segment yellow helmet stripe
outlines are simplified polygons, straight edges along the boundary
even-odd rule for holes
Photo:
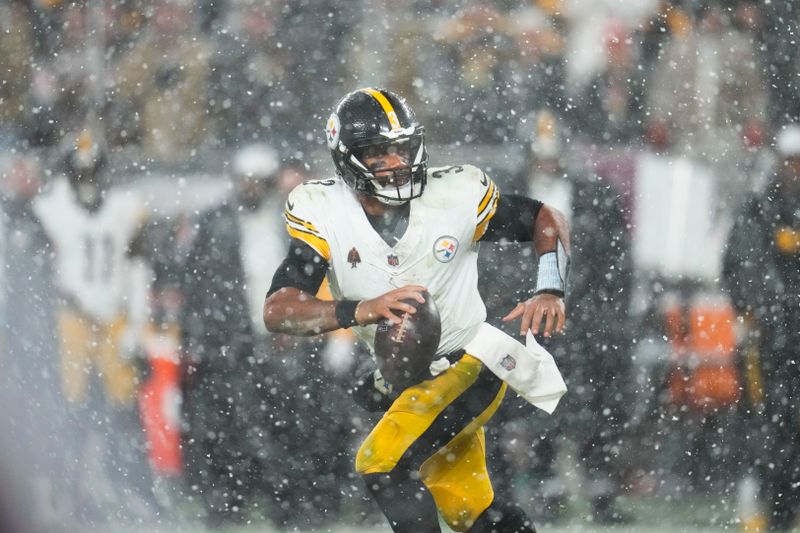
[[[392,129],[400,129],[401,126],[393,107],[387,98],[380,92],[372,88],[365,88],[360,91],[370,95],[377,100],[386,114]]]

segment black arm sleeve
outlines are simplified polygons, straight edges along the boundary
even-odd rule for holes
[[[487,229],[481,240],[492,241],[497,241],[504,239],[514,242],[528,242],[533,240],[533,224],[543,203],[537,200],[523,196],[510,194],[506,195],[501,194],[495,214],[490,221]]]
[[[268,296],[285,287],[294,287],[313,295],[317,293],[329,268],[328,262],[307,244],[297,239],[292,239],[287,255],[274,275],[271,286],[268,292]]]

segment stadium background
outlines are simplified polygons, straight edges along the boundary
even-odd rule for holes
[[[321,129],[336,100],[348,90],[369,85],[389,87],[408,98],[425,126],[432,164],[472,163],[485,168],[506,191],[514,186],[545,109],[555,117],[560,155],[571,170],[598,175],[617,190],[631,234],[635,283],[626,325],[634,364],[624,469],[626,503],[639,522],[619,529],[656,531],[653,522],[675,531],[740,530],[752,503],[749,470],[740,439],[744,426],[733,402],[681,397],[667,382],[669,373],[692,348],[687,334],[670,330],[670,312],[695,307],[725,314],[729,308],[719,284],[723,247],[736,209],[748,193],[762,188],[774,161],[773,137],[782,125],[798,120],[800,93],[796,86],[800,51],[792,44],[800,14],[793,2],[704,1],[436,0],[405,2],[344,0],[258,1],[121,0],[117,1],[7,0],[0,4],[0,161],[6,197],[15,195],[12,176],[35,176],[43,188],[58,174],[67,141],[85,127],[104,140],[113,184],[145,193],[158,231],[151,248],[170,249],[181,229],[227,197],[231,161],[238,150],[257,141],[273,146],[282,162],[300,160],[309,177],[327,177],[331,168]],[[77,498],[96,499],[97,513],[80,526],[67,526],[76,516],[41,502],[41,480],[54,476],[47,466],[58,462],[58,444],[85,430],[60,424],[58,388],[47,371],[52,338],[40,330],[11,331],[8,326],[19,307],[6,296],[2,309],[4,336],[27,335],[42,361],[6,361],[5,410],[2,497],[31,512],[9,513],[24,523],[102,531],[202,530],[202,514],[177,475],[157,476],[164,507],[156,515],[129,509],[99,488],[119,481],[98,466],[82,465],[101,479]],[[274,380],[296,390],[307,380],[317,405],[330,405],[320,419],[335,426],[298,428],[292,439],[311,434],[319,449],[296,457],[270,457],[306,481],[291,485],[283,501],[299,502],[287,521],[300,530],[372,528],[381,521],[346,468],[366,419],[344,393],[361,353],[343,371],[302,376],[275,374]],[[582,519],[586,502],[574,495],[568,522],[546,530],[596,530]],[[559,455],[559,465],[576,488],[574,449],[567,444]],[[323,353],[330,339],[294,348],[298,354]],[[95,448],[100,456],[114,437],[100,427]],[[306,415],[296,404],[277,416],[289,421]],[[257,512],[245,532],[271,527]],[[320,454],[332,453],[341,459],[322,472]],[[733,365],[734,351],[729,345],[719,366]],[[42,314],[47,302],[30,302],[32,311]],[[47,490],[70,491],[52,479]],[[740,324],[728,321],[729,330],[741,336]],[[503,256],[489,249],[490,261]]]

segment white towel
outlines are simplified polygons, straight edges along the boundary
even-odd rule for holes
[[[524,345],[495,327],[484,322],[474,338],[463,347],[467,353],[479,359],[496,375],[530,403],[552,415],[561,397],[568,390],[551,354],[540,345],[529,331]]]

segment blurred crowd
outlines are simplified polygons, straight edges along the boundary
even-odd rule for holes
[[[531,416],[519,401],[508,400],[489,433],[489,451],[498,458],[497,491],[513,491],[538,520],[557,521],[574,511],[577,487],[593,521],[617,524],[635,519],[618,498],[661,493],[682,498],[714,493],[744,527],[787,529],[800,511],[800,356],[794,341],[800,334],[800,129],[800,47],[796,47],[800,3],[738,0],[416,0],[412,2],[333,0],[118,0],[114,1],[10,0],[0,3],[0,136],[3,384],[0,400],[9,406],[0,447],[26,458],[22,489],[37,503],[37,520],[55,527],[67,516],[77,520],[152,521],[178,516],[216,525],[262,519],[287,528],[373,520],[376,513],[351,478],[353,449],[370,418],[349,397],[356,376],[371,364],[347,333],[302,340],[267,334],[260,319],[263,297],[289,242],[281,223],[285,197],[296,184],[332,174],[321,127],[342,94],[367,85],[384,86],[406,97],[419,113],[434,164],[469,163],[484,167],[504,191],[530,195],[562,209],[572,224],[574,265],[569,294],[569,333],[548,343],[571,389],[555,417]],[[536,285],[532,250],[503,243],[482,247],[483,295],[494,324]]]

